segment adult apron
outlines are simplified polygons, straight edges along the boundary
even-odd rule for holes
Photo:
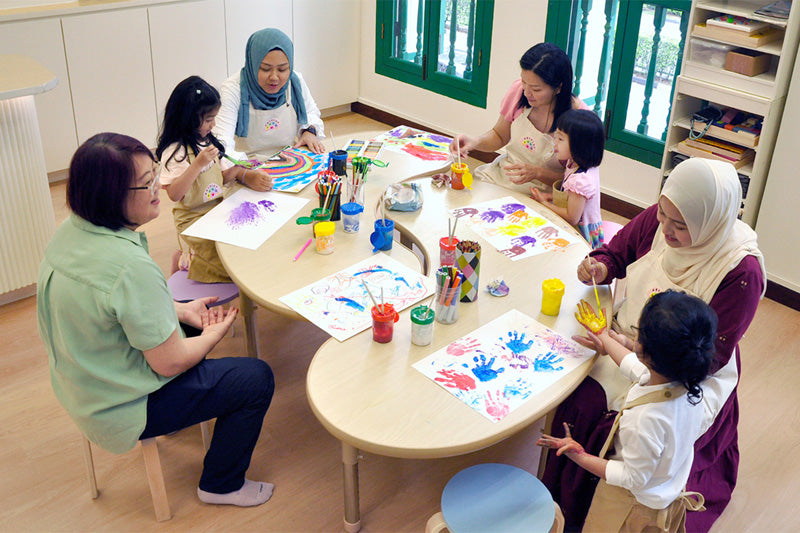
[[[247,153],[248,157],[254,157],[258,155],[268,157],[274,154],[284,147],[294,145],[298,129],[297,114],[291,103],[291,84],[289,80],[286,87],[286,102],[273,109],[259,110],[250,105],[249,116],[248,136],[246,138],[236,137],[236,150]]]
[[[553,138],[548,134],[539,131],[527,117],[532,108],[528,107],[511,123],[509,143],[505,147],[505,152],[496,158],[493,162],[478,167],[475,171],[475,175],[480,179],[494,183],[510,189],[529,194],[531,185],[544,185],[537,180],[520,184],[516,184],[509,180],[503,168],[507,164],[524,163],[547,168],[556,172],[563,173],[564,169],[555,155]]]
[[[224,180],[219,164],[215,161],[200,173],[180,202],[176,203],[173,208],[173,216],[175,225],[177,229],[182,252],[185,252],[183,242],[188,245],[191,258],[188,274],[190,279],[200,282],[210,283],[231,281],[217,254],[214,241],[184,235],[180,234],[198,219],[220,203],[224,193],[223,184]],[[187,150],[187,157],[190,165],[195,157],[191,150]]]
[[[666,508],[659,510],[652,509],[638,502],[630,491],[624,488],[607,484],[605,480],[601,479],[595,492],[584,526],[585,531],[619,532],[652,531],[654,527],[663,532],[685,532],[685,510],[704,511],[702,494],[684,491]],[[626,403],[616,416],[608,436],[598,456],[604,459],[612,443],[624,410],[645,404],[669,401],[683,394],[685,388],[679,386],[666,388],[648,393]]]

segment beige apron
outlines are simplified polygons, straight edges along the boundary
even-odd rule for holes
[[[298,130],[297,114],[291,103],[291,80],[286,85],[286,102],[277,108],[265,110],[257,110],[251,104],[249,114],[250,114],[247,138],[236,137],[236,151],[245,152],[250,157],[257,155],[270,156],[286,146],[293,145],[297,136]]]
[[[527,107],[512,123],[510,129],[510,141],[505,147],[506,151],[492,162],[478,167],[475,171],[475,175],[480,179],[494,183],[510,189],[529,194],[530,186],[542,183],[537,181],[520,184],[516,184],[509,180],[503,169],[505,165],[517,163],[526,163],[547,168],[560,173],[565,169],[559,162],[554,152],[554,141],[550,134],[539,132],[528,118],[531,108]]]
[[[667,508],[659,510],[652,509],[638,502],[630,491],[619,487],[610,485],[601,479],[595,492],[583,529],[587,532],[642,532],[646,531],[685,532],[685,523],[686,509],[697,511],[706,510],[703,506],[704,498],[700,493],[683,491]],[[599,454],[599,458],[605,458],[618,428],[622,412],[626,409],[650,403],[668,401],[683,393],[684,387],[670,387],[664,389],[648,393],[625,404],[616,416],[608,437]]]
[[[188,246],[191,258],[188,274],[189,279],[207,283],[231,281],[217,254],[214,241],[181,235],[185,229],[221,202],[224,193],[222,172],[218,163],[214,162],[205,170],[200,173],[180,202],[176,203],[173,208],[173,218],[178,232],[179,242],[182,252],[185,252],[184,241]],[[187,150],[187,159],[190,164],[196,157]]]

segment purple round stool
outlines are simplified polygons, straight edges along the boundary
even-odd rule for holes
[[[239,293],[238,287],[233,283],[204,283],[195,281],[188,278],[188,272],[183,270],[179,270],[171,275],[167,282],[169,288],[175,301],[180,302],[186,302],[205,297],[215,296],[219,299],[208,307],[222,305],[238,297]]]

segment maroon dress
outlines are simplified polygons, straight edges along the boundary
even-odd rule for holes
[[[687,513],[687,532],[706,532],[727,506],[736,483],[739,459],[737,429],[739,412],[736,387],[712,425],[696,442],[694,459],[686,490],[701,492],[705,498],[706,511]],[[727,364],[735,347],[739,376],[742,372],[738,343],[754,317],[765,283],[759,261],[753,256],[747,256],[724,277],[709,303],[719,317],[716,352],[711,371],[716,372]],[[570,424],[573,438],[584,445],[587,452],[597,454],[607,435],[615,413],[607,411],[607,401],[602,387],[592,378],[587,378],[556,410],[552,431],[559,436],[563,435],[562,422]],[[581,530],[598,478],[581,469],[565,456],[557,458],[550,452],[543,480],[564,512],[567,530]],[[611,241],[591,253],[595,259],[604,263],[608,269],[608,275],[603,284],[625,276],[627,267],[649,251],[658,228],[657,204],[647,209],[622,228]]]

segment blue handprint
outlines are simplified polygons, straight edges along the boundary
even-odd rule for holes
[[[500,211],[495,210],[491,209],[486,210],[488,211],[483,212],[480,216],[481,219],[488,223],[492,223],[497,220],[501,220],[506,216]]]
[[[555,352],[549,352],[548,354],[537,357],[534,362],[534,370],[541,372],[552,372],[562,370],[563,366],[554,367],[554,365],[564,360],[563,357],[559,357]]]
[[[533,246],[538,241],[534,237],[527,235],[522,236],[511,239],[511,243],[516,246],[521,246],[523,247],[528,245]]]
[[[489,381],[496,378],[501,373],[505,371],[505,368],[493,369],[492,367],[495,361],[495,357],[493,355],[487,362],[485,355],[481,353],[479,356],[473,357],[473,361],[477,364],[471,370],[476,377],[482,382]],[[463,366],[469,368],[465,363]]]
[[[523,204],[515,203],[509,203],[511,204],[506,204],[501,207],[502,211],[507,214],[510,214],[520,210],[525,210],[525,206]]]
[[[515,354],[518,354],[523,352],[529,350],[533,343],[533,339],[525,343],[525,333],[520,334],[516,331],[506,333],[509,340],[504,340],[501,336],[500,341],[510,350]]]
[[[527,398],[532,394],[531,385],[528,381],[518,378],[516,381],[506,384],[503,392],[506,397],[509,398],[517,396],[522,400]]]

